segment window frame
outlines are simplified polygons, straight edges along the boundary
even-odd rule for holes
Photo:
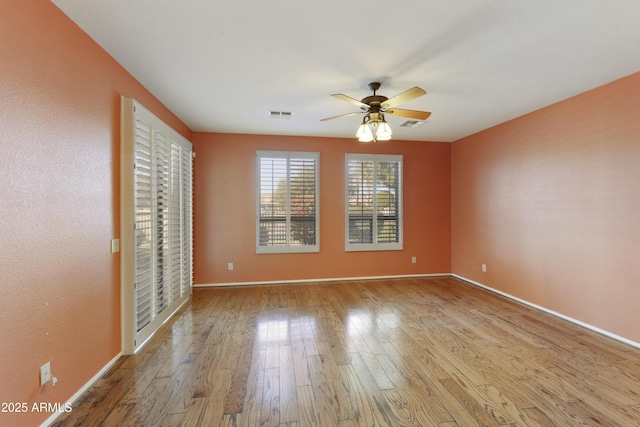
[[[347,153],[345,156],[345,252],[364,251],[374,251],[403,250],[403,234],[404,229],[403,220],[403,156],[394,154],[377,154]],[[373,182],[372,193],[376,195],[378,187],[376,180],[376,172],[378,163],[385,162],[390,162],[397,163],[398,167],[398,178],[396,203],[397,207],[397,225],[398,231],[397,242],[381,242],[377,241],[378,235],[377,231],[378,227],[377,197],[372,197],[372,210],[371,221],[373,229],[371,230],[372,236],[372,243],[360,243],[350,242],[350,167],[351,161],[368,162],[373,162]]]
[[[256,150],[256,227],[255,231],[256,235],[256,254],[299,253],[312,253],[320,251],[320,204],[319,189],[320,157],[319,152],[308,152],[265,150]],[[261,158],[286,159],[287,164],[286,169],[286,182],[287,186],[286,197],[285,222],[285,238],[286,242],[284,245],[268,246],[261,244],[261,187]],[[315,222],[314,226],[315,244],[305,245],[301,245],[291,244],[291,228],[292,224],[291,217],[291,160],[302,160],[306,160],[310,159],[314,161],[314,171],[315,175],[314,190]]]

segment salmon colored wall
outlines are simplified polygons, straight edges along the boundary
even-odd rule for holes
[[[453,143],[452,148],[452,265],[454,273],[634,341],[640,342],[640,122],[640,72]],[[487,273],[481,273],[481,263],[487,264]]]
[[[136,98],[188,138],[192,132],[164,107],[107,54],[48,0],[33,0],[25,2],[2,2],[0,6],[0,233],[0,324],[0,402],[26,402],[30,408],[34,402],[64,403],[120,352],[119,254],[110,254],[110,240],[119,235],[119,94]],[[23,426],[36,425],[48,418],[50,413],[9,414],[0,412],[0,425]],[[51,360],[52,372],[58,379],[57,386],[39,386],[39,366]]]
[[[194,133],[194,149],[197,155],[194,164],[194,284],[201,284],[334,278],[450,272],[450,143],[394,141],[366,145],[349,139],[203,133]],[[255,254],[255,158],[256,150],[312,151],[320,153],[320,252],[307,254]],[[344,169],[345,155],[349,152],[404,154],[404,251],[344,252]],[[235,263],[233,272],[226,269],[229,262]],[[411,256],[417,256],[417,264],[411,264]]]

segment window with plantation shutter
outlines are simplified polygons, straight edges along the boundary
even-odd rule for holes
[[[122,102],[121,201],[121,233],[123,340],[123,352],[134,353],[191,295],[192,265],[192,156],[191,143],[161,121],[134,100],[123,98]]]
[[[345,250],[350,251],[379,250],[399,250],[403,248],[402,209],[402,155],[346,154],[346,198],[345,202],[346,210],[346,223]]]
[[[258,151],[256,157],[257,180],[256,199],[256,253],[311,252],[319,252],[319,224],[318,187],[319,153],[299,152]]]

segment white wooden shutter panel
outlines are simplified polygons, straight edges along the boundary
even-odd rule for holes
[[[170,237],[171,259],[170,278],[172,299],[177,299],[181,296],[182,292],[181,280],[182,276],[181,265],[183,261],[182,250],[183,241],[182,236],[182,188],[181,183],[183,175],[182,174],[181,149],[179,145],[172,141],[171,146],[170,189]]]
[[[181,237],[183,240],[181,246],[182,259],[181,266],[181,293],[184,294],[190,289],[192,284],[193,256],[192,193],[192,187],[193,174],[192,169],[193,155],[191,150],[182,148],[181,153],[181,171],[182,175],[181,184],[181,189],[182,211],[181,209],[182,227]]]
[[[166,136],[160,132],[154,132],[154,152],[155,191],[154,191],[156,211],[154,227],[156,236],[155,253],[155,259],[156,263],[155,270],[155,302],[154,306],[156,315],[162,312],[166,307],[169,301],[169,292],[167,284],[169,277],[170,264],[169,241],[169,190],[168,179],[169,151],[169,142]]]
[[[152,321],[152,282],[153,278],[152,253],[152,188],[151,133],[151,125],[139,117],[135,117],[134,186],[134,193],[135,231],[134,235],[135,241],[135,286],[136,331],[138,332]]]
[[[348,214],[348,243],[369,244],[373,243],[374,229],[373,204],[374,195],[372,182],[374,161],[370,161],[355,159],[349,159],[347,167],[348,171],[347,177],[348,181],[347,200]]]
[[[316,212],[317,198],[316,185],[317,179],[316,158],[296,157],[292,156],[289,160],[289,178],[290,184],[289,193],[290,206],[289,208],[290,216],[289,245],[296,246],[316,245],[317,241],[316,226]]]
[[[283,154],[278,157],[278,153],[273,153],[269,156],[259,156],[260,167],[259,186],[259,232],[258,247],[286,247],[288,243],[287,237],[288,193],[287,180],[288,176],[287,159]]]

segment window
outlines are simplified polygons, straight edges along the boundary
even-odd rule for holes
[[[402,228],[402,155],[346,154],[346,198],[345,202],[346,210],[346,251],[381,250],[399,250],[403,249]]]
[[[257,151],[257,180],[256,203],[257,216],[256,233],[256,253],[319,252],[318,187],[319,154],[301,152]]]

